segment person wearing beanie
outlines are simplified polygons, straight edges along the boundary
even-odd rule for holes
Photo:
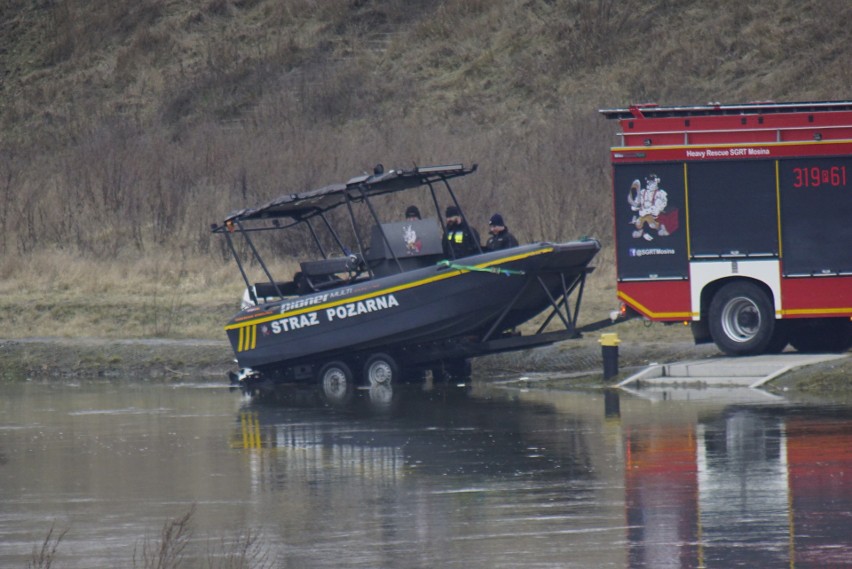
[[[405,217],[406,221],[412,221],[421,219],[421,215],[419,210],[416,205],[411,205],[406,209],[405,213]]]
[[[494,251],[508,248],[518,246],[518,241],[509,231],[506,226],[501,213],[496,213],[490,217],[489,226],[489,231],[490,235],[485,246],[485,251]]]
[[[445,216],[446,218],[446,229],[443,238],[443,249],[444,253],[448,258],[455,259],[476,254],[481,252],[478,232],[474,228],[469,226],[457,206],[451,205],[446,208]]]

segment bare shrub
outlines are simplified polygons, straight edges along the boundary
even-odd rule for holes
[[[50,569],[56,557],[56,553],[59,545],[69,530],[67,529],[54,536],[54,527],[52,524],[40,548],[34,546],[31,557],[27,564],[27,569]]]
[[[134,548],[132,567],[142,569],[178,569],[187,565],[188,548],[192,539],[192,519],[195,514],[196,508],[194,504],[188,511],[179,517],[165,521],[157,539],[147,538],[141,543],[141,550]],[[258,532],[249,529],[239,532],[234,538],[223,538],[217,542],[209,541],[206,556],[199,562],[209,569],[271,569],[274,565],[270,552],[263,543]],[[67,529],[57,534],[52,524],[40,547],[35,545],[26,566],[29,569],[50,569],[57,557],[58,547],[67,533]]]
[[[249,529],[232,539],[227,540],[223,539],[215,546],[210,548],[207,555],[207,569],[270,569],[275,566],[269,552],[262,542],[259,534]]]
[[[141,551],[137,561],[137,552],[134,548],[133,561],[132,567],[146,569],[177,569],[183,561],[186,549],[192,536],[191,521],[196,509],[194,504],[183,516],[166,521],[160,532],[159,540],[152,540],[147,538],[143,541]]]
[[[19,175],[18,170],[21,166],[11,153],[5,152],[0,152],[0,254],[7,254],[7,245],[9,232],[12,221],[10,214],[13,210],[13,203],[16,197],[14,191],[18,184]]]

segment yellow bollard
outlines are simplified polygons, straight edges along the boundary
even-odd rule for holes
[[[603,372],[604,380],[608,380],[618,375],[618,345],[620,341],[616,333],[606,333],[601,335],[599,342],[602,346]]]

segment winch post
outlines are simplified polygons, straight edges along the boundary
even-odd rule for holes
[[[604,380],[608,380],[618,375],[619,370],[618,359],[618,345],[620,341],[616,333],[606,333],[601,335],[599,341],[602,347],[603,373]]]

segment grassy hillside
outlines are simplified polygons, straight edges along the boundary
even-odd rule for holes
[[[3,127],[37,143],[63,143],[100,124],[124,123],[141,128],[166,127],[179,134],[192,125],[256,121],[265,113],[282,120],[295,111],[311,124],[363,126],[374,121],[409,119],[412,125],[462,120],[464,126],[512,123],[517,129],[550,112],[562,115],[571,107],[582,106],[581,116],[599,107],[653,99],[665,103],[770,99],[796,100],[843,96],[850,87],[848,22],[852,7],[842,0],[732,2],[728,1],[502,0],[223,0],[193,1],[141,0],[112,2],[5,0],[0,31],[0,67],[3,71]]]
[[[173,258],[163,269],[178,281],[195,271],[216,273],[227,257],[207,229],[225,213],[287,191],[301,190],[348,178],[380,162],[392,166],[459,161],[480,163],[480,172],[462,186],[464,203],[480,227],[494,209],[508,212],[507,221],[522,240],[565,239],[594,234],[607,246],[601,257],[601,288],[609,287],[606,268],[611,263],[607,152],[617,126],[599,117],[596,109],[650,101],[666,104],[850,98],[852,49],[848,24],[852,19],[852,4],[844,0],[784,0],[738,3],[721,0],[640,2],[636,0],[111,0],[4,0],[0,6],[0,273],[6,289],[23,290],[21,265],[36,257],[74,266],[95,262],[144,279],[126,267]],[[58,268],[61,274],[90,278],[92,272]],[[63,278],[65,290],[80,289],[73,279]],[[47,295],[60,294],[50,283],[41,283]]]

